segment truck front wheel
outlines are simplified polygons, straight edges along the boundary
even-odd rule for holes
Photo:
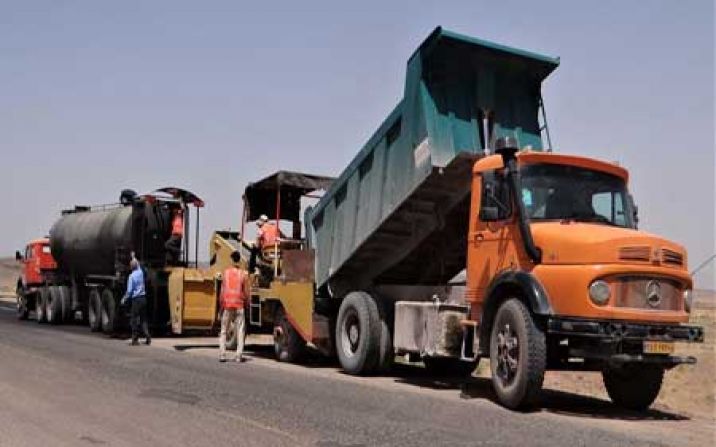
[[[336,349],[341,366],[348,374],[368,374],[374,371],[379,361],[381,334],[382,328],[377,304],[371,296],[364,292],[351,292],[343,300],[339,310],[336,327]]]
[[[490,344],[490,362],[493,387],[501,404],[510,409],[521,409],[533,405],[538,399],[541,392],[546,364],[546,345],[544,333],[535,323],[530,312],[518,298],[509,298],[499,307],[492,325]]]
[[[664,372],[662,367],[650,365],[638,365],[632,364],[618,367],[605,367],[602,372],[603,381],[608,394],[613,403],[623,408],[641,411],[646,410],[654,402],[661,388]]]
[[[17,315],[18,319],[22,320],[26,320],[29,316],[28,301],[28,295],[24,289],[22,283],[18,283],[16,289],[17,311]]]

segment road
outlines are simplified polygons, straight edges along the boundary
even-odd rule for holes
[[[273,362],[266,346],[252,345],[248,362],[218,364],[212,339],[170,338],[156,340],[152,346],[130,347],[125,339],[110,339],[77,326],[53,327],[18,321],[6,302],[0,305],[0,446],[205,446],[230,445],[253,446],[443,446],[542,445],[556,446],[705,445],[713,440],[713,428],[707,421],[691,420],[679,415],[655,411],[644,414],[619,412],[604,401],[551,391],[545,395],[545,408],[529,413],[509,412],[494,403],[488,382],[477,378],[465,386],[429,377],[421,368],[400,365],[391,377],[361,378],[341,374],[333,364],[315,360],[301,366]]]

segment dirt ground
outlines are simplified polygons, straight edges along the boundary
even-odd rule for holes
[[[691,317],[691,324],[703,325],[706,332],[706,341],[702,344],[682,344],[677,347],[677,355],[691,355],[696,357],[698,361],[696,365],[682,365],[668,372],[661,392],[655,405],[657,409],[680,416],[704,418],[716,420],[716,291],[699,291],[697,295],[695,309]],[[545,381],[545,388],[599,398],[608,399],[599,373],[577,372],[548,372]],[[0,296],[13,296],[15,285],[19,272],[19,266],[13,258],[0,259]],[[489,374],[489,365],[484,360],[481,364],[477,374],[486,378]]]
[[[0,296],[9,294],[14,295],[15,293],[15,285],[20,272],[19,263],[13,258],[0,258]]]

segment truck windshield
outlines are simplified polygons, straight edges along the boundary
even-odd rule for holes
[[[604,224],[630,228],[634,227],[633,216],[624,180],[619,177],[603,172],[568,165],[546,164],[534,164],[521,167],[522,185],[522,199],[529,217],[534,221],[547,220],[571,220]]]

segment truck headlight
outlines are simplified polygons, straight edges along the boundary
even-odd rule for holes
[[[693,291],[690,289],[686,289],[683,293],[684,303],[684,307],[686,312],[690,313],[692,308],[693,300]]]
[[[607,303],[611,295],[611,291],[610,287],[608,283],[602,280],[598,280],[593,282],[592,282],[589,288],[589,297],[595,304],[599,305],[603,305]]]

